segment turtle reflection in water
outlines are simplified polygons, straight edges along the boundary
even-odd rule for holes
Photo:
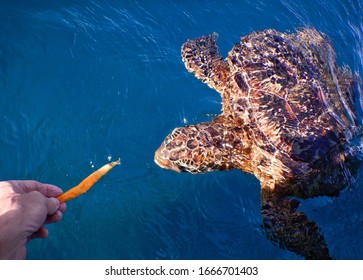
[[[361,156],[361,122],[356,105],[360,93],[358,79],[348,68],[336,66],[334,51],[328,40],[315,29],[305,28],[291,34],[282,33],[274,30],[254,32],[240,39],[240,43],[235,45],[224,61],[221,56],[216,45],[216,34],[210,35],[187,41],[182,47],[182,59],[188,71],[220,93],[222,98],[222,113],[209,122],[177,128],[168,135],[155,154],[155,161],[159,166],[181,172],[200,173],[217,170],[240,169],[257,177],[261,184],[261,210],[263,218],[263,225],[268,238],[282,247],[292,251],[308,259],[331,259],[329,251],[317,225],[298,210],[299,202],[291,197],[308,198],[322,195],[335,196],[342,190],[353,183]]]

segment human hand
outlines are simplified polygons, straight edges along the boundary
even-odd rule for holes
[[[48,232],[44,224],[57,222],[62,219],[62,214],[66,209],[65,203],[60,204],[56,197],[60,195],[63,191],[59,188],[55,186],[34,181],[27,180],[19,181],[6,181],[0,182],[0,259],[24,259],[26,255],[26,245],[28,241],[34,238],[44,238],[48,236]]]

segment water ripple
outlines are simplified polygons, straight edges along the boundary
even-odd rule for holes
[[[253,177],[237,171],[196,176],[170,173],[157,167],[153,161],[153,153],[165,136],[175,127],[209,120],[220,112],[220,99],[218,95],[187,72],[180,58],[180,47],[187,39],[215,32],[219,33],[218,44],[224,57],[243,34],[266,28],[273,28],[283,31],[293,31],[302,26],[316,27],[330,37],[336,51],[339,64],[345,64],[361,75],[363,68],[363,3],[357,0],[291,1],[282,0],[264,1],[171,1],[130,1],[69,1],[57,3],[46,1],[22,1],[3,3],[0,13],[0,125],[2,129],[0,166],[2,179],[31,178],[56,184],[65,189],[71,187],[96,168],[108,161],[108,157],[122,158],[122,165],[113,170],[85,195],[70,203],[61,225],[51,225],[50,239],[31,242],[29,249],[29,259],[68,259],[172,259],[218,258],[231,259],[293,259],[298,257],[271,244],[260,229],[261,220],[258,182]],[[320,222],[337,257],[348,258],[362,258],[362,250],[352,248],[349,244],[362,245],[356,238],[362,230],[362,218],[358,202],[362,196],[360,191],[344,196],[330,202],[318,201],[307,206]]]

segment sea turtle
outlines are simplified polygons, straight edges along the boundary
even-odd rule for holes
[[[318,226],[297,209],[299,202],[291,197],[307,198],[322,195],[334,196],[353,182],[361,156],[361,119],[356,100],[360,93],[358,79],[347,67],[337,67],[335,59],[335,52],[325,35],[312,28],[303,28],[294,33],[283,33],[271,29],[255,32],[241,38],[228,54],[227,58],[223,60],[216,45],[216,33],[185,42],[181,51],[183,61],[188,71],[221,94],[222,102],[222,113],[211,121],[177,128],[170,133],[155,153],[155,161],[159,166],[180,172],[201,173],[216,170],[240,169],[256,176],[261,184],[261,193],[263,224],[269,238],[283,247],[293,251],[309,259],[320,259],[331,258],[323,237],[319,232]]]

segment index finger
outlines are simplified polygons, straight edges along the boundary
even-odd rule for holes
[[[8,181],[13,187],[18,188],[24,192],[27,193],[33,191],[37,191],[47,197],[56,197],[63,193],[62,189],[54,185],[48,184],[44,184],[34,180],[16,180],[12,181]]]

